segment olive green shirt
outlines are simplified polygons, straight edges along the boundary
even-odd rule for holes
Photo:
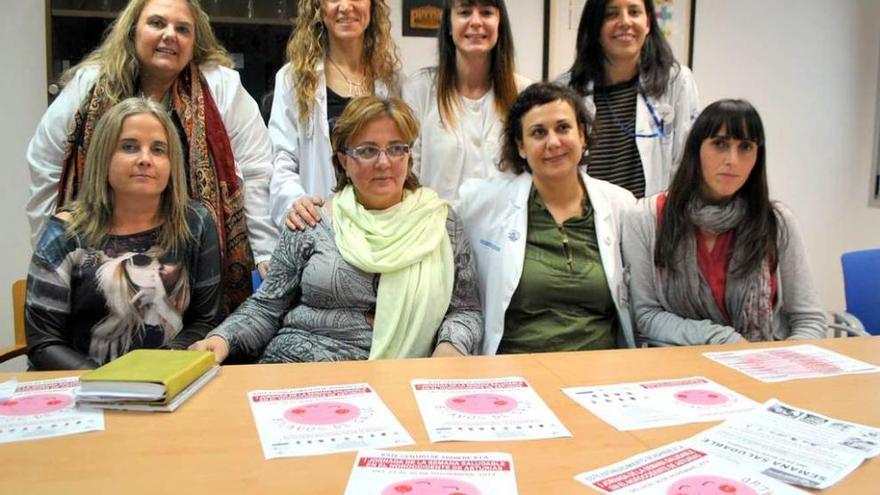
[[[536,189],[532,186],[528,206],[528,229],[522,275],[505,315],[505,328],[498,353],[518,353],[585,350],[614,348],[617,329],[616,310],[609,289],[598,247],[592,205],[585,200],[582,214],[567,220],[560,225],[555,222]]]

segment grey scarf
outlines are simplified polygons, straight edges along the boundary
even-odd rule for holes
[[[685,318],[697,320],[709,319],[717,323],[731,326],[748,341],[761,341],[772,340],[773,322],[772,314],[770,260],[766,258],[759,269],[741,276],[735,276],[731,269],[738,266],[744,254],[742,244],[734,243],[728,270],[724,299],[729,319],[724,315],[714,299],[709,285],[701,273],[697,260],[696,248],[697,238],[693,233],[690,240],[683,243],[684,252],[678,259],[683,260],[674,270],[666,269],[660,278],[661,288],[672,311]],[[696,197],[688,206],[688,215],[695,226],[717,234],[721,234],[736,229],[746,217],[746,202],[738,197],[731,201],[720,205],[708,204]]]

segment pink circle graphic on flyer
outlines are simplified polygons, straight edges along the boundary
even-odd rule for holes
[[[759,495],[754,489],[743,483],[732,479],[715,476],[693,476],[680,479],[674,482],[667,490],[667,495]]]
[[[51,413],[65,408],[72,404],[75,400],[70,396],[65,394],[53,393],[47,393],[10,399],[0,403],[0,415],[11,416],[20,416]]]
[[[310,425],[326,425],[343,423],[357,418],[360,414],[360,409],[356,406],[352,404],[344,402],[319,402],[301,405],[288,409],[284,412],[284,416],[287,420],[297,424]]]
[[[380,495],[482,495],[479,489],[470,483],[460,480],[449,478],[429,477],[405,480],[393,483],[385,488]]]
[[[717,392],[709,390],[697,389],[678,391],[675,395],[676,399],[682,402],[695,405],[706,406],[720,405],[726,403],[728,400],[727,396]]]
[[[517,401],[510,397],[498,394],[481,393],[473,394],[461,395],[450,398],[445,402],[446,406],[455,411],[470,414],[497,414],[510,412],[517,407]]]

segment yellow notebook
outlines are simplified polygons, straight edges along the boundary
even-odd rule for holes
[[[167,402],[215,365],[213,352],[151,349],[136,349],[97,369],[80,376],[81,388],[78,394],[84,396],[98,396],[110,398],[161,401]]]

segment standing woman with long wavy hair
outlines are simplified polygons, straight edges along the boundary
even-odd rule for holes
[[[403,88],[403,98],[413,109],[422,126],[420,137],[413,150],[414,172],[423,184],[435,190],[441,197],[451,200],[457,198],[459,186],[467,179],[486,177],[494,173],[500,152],[502,122],[519,92],[530,82],[515,73],[515,55],[510,21],[504,0],[447,0],[444,4],[438,38],[438,66],[423,69],[408,79]]]
[[[56,210],[80,197],[90,145],[97,120],[114,104],[131,96],[143,96],[161,103],[171,115],[184,146],[188,195],[203,204],[217,223],[224,266],[223,287],[227,308],[231,310],[252,293],[251,274],[255,263],[265,272],[277,239],[277,230],[271,223],[268,210],[271,151],[268,134],[255,101],[245,90],[226,50],[217,42],[207,16],[197,0],[130,0],[111,26],[100,46],[61,76],[64,87],[42,118],[26,152],[31,176],[31,197],[26,208],[33,243]]]
[[[668,187],[681,156],[687,134],[699,110],[697,88],[690,70],[677,62],[657,23],[653,0],[587,0],[578,26],[576,56],[573,65],[560,79],[582,95],[595,123],[594,142],[588,154],[588,172],[591,177],[608,181],[630,190],[637,197],[655,194]]]
[[[319,204],[331,193],[336,181],[333,167],[330,137],[335,122],[353,97],[373,94],[382,97],[399,94],[399,56],[391,35],[390,11],[384,0],[299,0],[294,29],[287,46],[287,63],[277,73],[269,126],[274,158],[274,171],[270,186],[271,217],[278,227],[302,225],[302,218],[317,217],[317,212],[311,207],[312,203]]]

